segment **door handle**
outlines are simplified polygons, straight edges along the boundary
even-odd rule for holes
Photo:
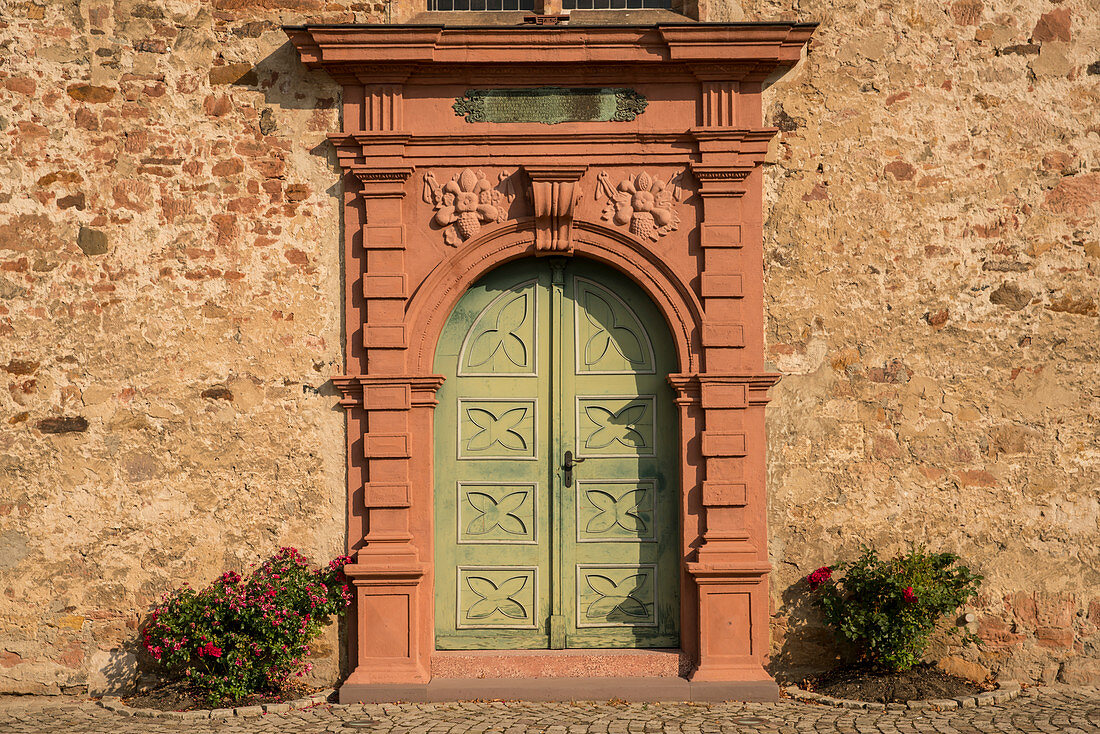
[[[583,458],[574,458],[572,451],[565,451],[564,462],[562,466],[564,470],[564,485],[568,487],[572,486],[573,478],[572,474],[574,466],[587,460]]]

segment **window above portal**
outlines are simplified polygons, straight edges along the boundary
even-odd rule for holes
[[[535,12],[536,0],[428,0],[427,7],[429,12],[469,11],[496,12],[519,11]],[[668,9],[672,8],[672,0],[562,0],[562,11],[581,10],[623,10]]]

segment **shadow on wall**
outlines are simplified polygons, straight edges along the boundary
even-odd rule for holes
[[[773,634],[780,644],[779,649],[773,653],[766,669],[780,684],[790,684],[833,668],[850,658],[851,650],[837,638],[831,630],[825,626],[819,609],[813,604],[813,597],[808,582],[803,578],[783,591],[781,607],[773,617]]]
[[[211,71],[211,80],[237,88],[263,94],[265,107],[260,110],[258,124],[262,135],[280,135],[279,122],[275,114],[275,109],[316,111],[340,108],[342,90],[325,72],[309,70],[301,61],[293,45],[288,40],[268,55],[254,64],[244,62],[215,67]],[[309,151],[311,155],[324,158],[335,176],[341,176],[333,144],[327,139]],[[340,190],[335,187],[328,189],[330,195],[339,196]]]
[[[93,696],[114,695],[118,696],[132,694],[137,690],[154,684],[157,678],[151,673],[153,662],[142,647],[137,636],[123,642],[121,646],[107,651],[101,650],[92,655],[88,683],[88,695]]]

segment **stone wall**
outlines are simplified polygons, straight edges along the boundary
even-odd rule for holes
[[[340,180],[326,133],[339,129],[339,88],[325,75],[306,73],[279,27],[281,23],[377,21],[382,7],[360,2],[53,0],[0,3],[0,374],[0,643],[0,691],[102,690],[131,677],[138,621],[162,593],[185,582],[204,584],[227,568],[242,571],[284,545],[296,546],[319,562],[343,552],[345,539],[344,419],[328,377],[342,370]],[[334,628],[319,647],[319,677],[335,679],[338,637]]]
[[[184,581],[203,584],[225,569],[244,570],[282,545],[294,545],[320,560],[342,552],[344,541],[344,422],[327,376],[341,371],[340,181],[325,134],[338,130],[339,89],[325,76],[304,71],[278,25],[305,22],[380,22],[388,10],[382,3],[314,0],[43,0],[0,3],[0,373],[7,388],[0,395],[0,692],[104,691],[133,681],[137,626],[152,602]],[[1099,681],[1100,522],[1097,366],[1100,167],[1100,12],[1096,0],[995,6],[963,0],[949,6],[906,0],[889,5],[746,3],[711,7],[712,18],[817,20],[822,23],[806,61],[767,91],[767,118],[781,129],[768,164],[767,279],[770,356],[787,377],[776,390],[770,416],[772,558],[776,566],[774,672],[786,676],[829,663],[833,645],[805,608],[803,574],[849,555],[867,538],[892,551],[912,539],[959,552],[988,577],[976,628],[988,645],[959,655],[1025,678]],[[320,646],[317,682],[336,679],[340,644],[333,628]],[[399,20],[415,9],[407,2],[389,10]]]
[[[766,118],[781,130],[769,151],[765,235],[768,356],[786,376],[774,391],[768,419],[771,555],[775,566],[773,670],[789,677],[830,664],[835,648],[807,605],[806,574],[821,565],[852,558],[865,540],[892,554],[913,542],[956,553],[987,578],[971,627],[985,643],[955,655],[1020,679],[1100,683],[1100,226],[1100,6],[1096,1],[817,2],[801,2],[745,2],[746,19],[794,18],[821,22],[805,62],[767,91]]]

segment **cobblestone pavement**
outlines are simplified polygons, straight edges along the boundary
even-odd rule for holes
[[[552,734],[646,734],[650,732],[678,732],[701,734],[732,732],[823,732],[891,734],[975,734],[1021,732],[1080,734],[1100,733],[1100,689],[1052,686],[1024,691],[1018,699],[1001,705],[946,711],[868,711],[841,709],[787,700],[776,704],[670,704],[564,703],[548,704],[485,702],[347,706],[325,705],[291,713],[200,721],[178,721],[127,716],[101,708],[90,701],[73,698],[31,697],[0,697],[0,733],[70,732],[76,734],[150,734],[223,732],[308,734],[323,732],[374,732],[380,734],[519,734],[529,732]]]

